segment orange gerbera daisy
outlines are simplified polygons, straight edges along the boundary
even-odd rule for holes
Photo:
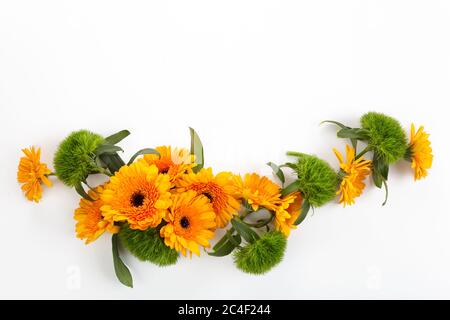
[[[196,174],[192,172],[181,177],[177,183],[180,192],[183,192],[187,190],[193,190],[200,194],[204,195],[211,201],[216,217],[216,224],[218,228],[222,228],[227,225],[234,215],[236,215],[240,207],[240,203],[233,195],[236,187],[233,178],[233,174],[225,171],[214,176],[211,168],[207,169],[203,168]]]
[[[82,198],[79,203],[79,208],[75,209],[74,218],[77,221],[76,228],[77,237],[81,239],[86,239],[85,243],[88,244],[94,241],[106,231],[108,231],[113,234],[119,232],[119,227],[114,225],[114,223],[110,221],[106,221],[103,216],[100,209],[103,205],[103,202],[100,197],[104,189],[102,185],[88,192],[89,196],[95,201],[90,201]]]
[[[40,155],[41,149],[39,148],[36,150],[34,146],[30,148],[22,149],[22,152],[26,155],[21,158],[19,163],[17,176],[18,182],[23,184],[21,188],[24,192],[28,200],[37,202],[41,199],[42,195],[42,183],[49,187],[52,187],[52,182],[47,178],[51,173],[46,164],[40,162]]]
[[[156,165],[160,173],[167,173],[170,177],[172,182],[176,181],[180,176],[191,171],[192,168],[195,167],[194,158],[187,149],[180,149],[176,148],[172,150],[171,146],[160,146],[156,148],[160,155],[148,154],[144,156],[144,160],[150,165]]]
[[[410,146],[408,152],[412,164],[411,166],[414,171],[414,176],[415,180],[419,180],[426,177],[428,174],[428,169],[430,169],[432,165],[433,159],[431,144],[429,140],[429,134],[426,133],[422,125],[416,133],[414,124],[411,125],[410,140]]]
[[[333,150],[340,163],[340,167],[344,175],[341,180],[340,187],[337,193],[340,197],[339,203],[343,203],[345,206],[355,204],[355,198],[360,196],[365,188],[364,180],[371,172],[371,161],[363,159],[364,158],[355,159],[355,149],[346,144],[346,163],[344,160],[343,156],[338,150],[334,149]]]
[[[160,234],[164,239],[166,245],[186,256],[187,250],[199,256],[200,254],[199,245],[205,247],[210,247],[209,242],[214,236],[212,229],[216,227],[215,220],[215,214],[212,206],[207,197],[202,195],[198,195],[194,190],[189,191],[173,195],[173,205],[169,208],[169,212],[165,219],[167,224],[160,229]]]
[[[103,214],[106,220],[113,221],[127,221],[132,229],[145,230],[151,227],[155,227],[159,225],[166,214],[167,210],[171,203],[171,195],[169,191],[172,185],[169,180],[169,176],[165,174],[158,174],[158,168],[154,165],[149,165],[141,160],[128,166],[124,166],[114,175],[106,186],[102,196],[104,204],[101,208]]]
[[[275,214],[275,222],[274,220],[275,229],[280,231],[287,237],[290,235],[291,229],[297,229],[295,223],[300,215],[301,213],[303,199],[300,192],[296,192],[288,196],[290,201],[292,201],[286,209],[287,210],[278,210]]]

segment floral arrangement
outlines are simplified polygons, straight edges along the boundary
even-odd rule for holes
[[[205,168],[203,148],[200,138],[194,130],[190,128],[191,140],[190,150],[164,146],[139,150],[126,163],[118,153],[123,151],[117,144],[130,134],[126,129],[106,138],[86,130],[73,132],[61,142],[54,156],[53,172],[40,159],[41,149],[33,147],[23,150],[24,155],[20,160],[17,178],[28,201],[40,202],[44,186],[51,187],[53,177],[80,194],[79,206],[74,212],[76,236],[89,244],[107,232],[112,235],[112,253],[115,271],[120,282],[129,287],[133,286],[131,273],[119,255],[120,244],[139,259],[161,266],[174,265],[181,256],[200,256],[201,250],[214,257],[222,257],[233,254],[236,267],[249,274],[265,274],[282,260],[290,232],[303,222],[311,209],[320,207],[336,198],[344,206],[353,204],[364,191],[366,178],[371,175],[375,186],[386,190],[386,204],[388,192],[387,184],[390,165],[403,159],[411,163],[415,181],[424,178],[432,165],[433,157],[428,135],[421,126],[417,131],[412,124],[409,142],[405,132],[398,121],[382,113],[370,112],[360,117],[361,128],[352,128],[336,121],[323,121],[337,126],[339,138],[350,139],[344,154],[334,148],[339,165],[338,171],[314,155],[291,151],[286,154],[293,160],[281,165],[269,162],[278,183],[255,173],[248,173],[243,176],[227,172],[215,172],[210,168]],[[92,187],[87,181],[92,174],[105,176],[104,183]],[[221,228],[223,235],[212,247],[211,242]]]

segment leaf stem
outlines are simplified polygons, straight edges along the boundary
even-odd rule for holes
[[[389,191],[387,183],[387,181],[383,179],[383,183],[385,187],[385,200],[383,204],[381,205],[384,206],[385,206],[388,200]]]

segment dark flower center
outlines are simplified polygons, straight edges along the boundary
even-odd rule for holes
[[[205,193],[201,193],[208,198],[211,203],[214,199],[213,195],[208,192],[203,192]]]
[[[180,220],[180,226],[185,229],[187,229],[189,227],[190,223],[188,218],[184,216],[184,218],[183,216]]]
[[[165,166],[167,167],[160,168],[159,173],[163,174],[167,174],[169,172],[170,168],[170,166]]]
[[[145,198],[145,196],[139,191],[137,192],[135,192],[131,197],[131,205],[134,207],[139,207],[143,205]]]

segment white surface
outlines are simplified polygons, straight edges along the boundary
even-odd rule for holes
[[[448,110],[450,102],[450,5],[448,1],[156,1],[14,1],[0,0],[0,82],[1,138],[0,176],[1,230],[0,298],[146,298],[150,299],[237,298],[261,299],[266,298],[450,298],[450,243]],[[344,148],[344,142],[336,139],[334,128],[318,125],[321,120],[334,119],[356,126],[360,114],[370,110],[385,112],[400,119],[406,129],[413,122],[425,125],[431,136],[436,159],[429,179],[415,183],[406,162],[391,169],[389,204],[382,209],[383,192],[370,186],[356,205],[345,209],[334,203],[316,211],[291,238],[283,264],[264,277],[248,276],[234,268],[231,258],[182,259],[178,265],[163,270],[125,255],[134,276],[135,288],[131,290],[121,286],[116,280],[113,271],[109,238],[105,237],[88,247],[75,238],[72,213],[78,202],[76,194],[59,183],[54,188],[45,190],[43,201],[38,205],[25,201],[16,182],[16,168],[21,148],[34,144],[43,147],[43,160],[50,162],[59,141],[72,130],[87,128],[106,135],[126,127],[133,133],[122,145],[129,156],[139,148],[167,144],[187,147],[189,143],[188,126],[195,127],[204,141],[207,164],[218,170],[253,171],[269,175],[266,161],[284,162],[284,151],[291,149],[318,154],[337,167],[331,147]]]

